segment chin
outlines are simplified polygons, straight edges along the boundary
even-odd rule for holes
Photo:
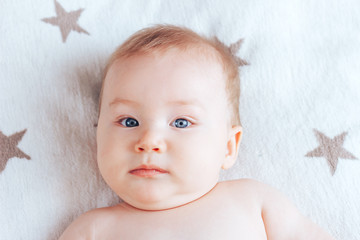
[[[134,191],[129,195],[123,196],[125,195],[119,194],[118,194],[120,198],[128,204],[135,208],[142,210],[163,210],[166,208],[170,208],[168,207],[167,206],[167,200],[171,197],[158,190],[142,189],[144,190],[138,190]]]
[[[160,211],[167,210],[172,208],[174,207],[167,207],[161,205],[163,204],[155,204],[151,205],[144,203],[146,204],[141,203],[135,204],[126,203],[137,209],[144,211]]]
[[[122,191],[118,191],[117,193],[120,198],[129,205],[137,209],[147,211],[156,211],[167,210],[179,207],[190,203],[202,197],[212,190],[212,189],[216,183],[200,187],[191,189],[192,190],[187,189],[186,191],[180,191],[169,186],[163,186],[147,184],[140,185],[134,186],[131,188],[122,189]]]
[[[178,196],[162,196],[151,194],[146,195],[142,194],[138,195],[134,198],[134,196],[130,199],[123,199],[127,204],[137,209],[147,211],[158,211],[174,209],[175,208],[186,205],[202,197],[208,193],[208,191],[204,192],[199,192]]]
[[[151,199],[153,201],[149,201],[151,200],[149,199],[133,199],[129,200],[123,199],[127,204],[137,209],[145,211],[156,211],[167,210],[172,208],[177,207],[176,204],[170,204],[163,199],[158,199],[158,201],[154,201],[154,199]]]

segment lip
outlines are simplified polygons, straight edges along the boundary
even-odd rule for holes
[[[153,177],[157,175],[169,173],[169,172],[155,165],[141,165],[137,167],[136,168],[129,171],[130,174],[140,177]]]

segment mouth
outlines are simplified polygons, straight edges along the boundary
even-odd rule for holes
[[[153,177],[157,175],[162,175],[168,173],[170,173],[169,172],[155,165],[141,165],[136,168],[128,172],[131,174],[140,177]]]

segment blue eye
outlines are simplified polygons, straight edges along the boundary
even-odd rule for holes
[[[133,118],[123,118],[125,119],[120,119],[120,124],[126,127],[134,127],[139,126],[139,124],[137,120]]]
[[[191,125],[191,124],[188,120],[184,119],[176,119],[172,124],[172,126],[174,126],[178,128],[185,128]]]

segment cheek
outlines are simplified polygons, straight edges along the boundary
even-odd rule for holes
[[[113,127],[112,126],[105,128],[103,130],[99,130],[97,136],[97,140],[98,150],[99,154],[104,155],[108,154],[108,153],[127,150],[131,150],[131,146],[134,144],[135,138],[134,140],[134,136],[135,135],[130,132],[126,133],[127,132],[124,133],[120,127]]]
[[[116,128],[109,127],[108,129],[99,129],[97,140],[98,149],[97,150],[97,157],[98,165],[100,170],[103,175],[111,175],[111,172],[115,171],[119,171],[124,168],[122,167],[124,163],[122,159],[127,157],[128,149],[130,149],[130,145],[128,136],[125,136],[119,132]]]
[[[105,158],[107,158],[109,154],[111,154],[113,147],[116,143],[114,135],[110,132],[103,129],[99,129],[97,133],[97,151],[98,161],[100,161],[100,162]]]
[[[124,137],[117,133],[116,129],[109,129],[109,131],[104,131],[98,134],[97,140],[98,148],[97,157],[98,167],[102,176],[109,186],[116,192],[118,191],[119,185],[122,181],[122,176],[124,176],[128,170],[127,162],[123,159],[129,159],[128,152],[124,149],[128,148],[127,143],[124,139]]]
[[[170,165],[174,168],[174,173],[178,178],[181,183],[189,188],[197,191],[200,189],[206,189],[215,182],[218,181],[222,160],[224,159],[225,153],[221,149],[219,141],[211,134],[203,132],[195,136],[185,136],[179,139],[178,138],[179,143],[178,147],[173,150],[177,152],[173,157],[177,159]]]
[[[172,142],[171,148],[179,158],[179,164],[182,164],[185,168],[188,164],[197,168],[204,168],[213,167],[214,165],[218,166],[221,161],[225,158],[226,150],[226,141],[223,135],[216,132],[208,131],[197,131],[199,132],[188,134],[184,134],[177,137],[175,142]]]

